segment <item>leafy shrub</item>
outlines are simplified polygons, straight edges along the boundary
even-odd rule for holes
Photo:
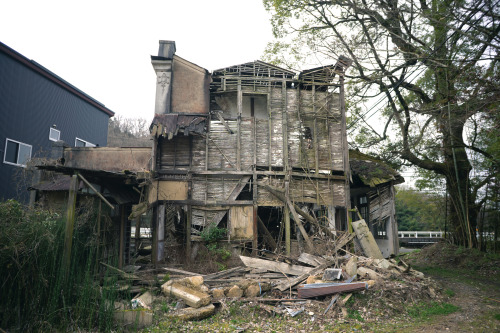
[[[225,228],[220,228],[215,225],[216,224],[211,224],[203,229],[200,234],[201,237],[204,242],[209,243],[213,243],[219,240],[224,238],[227,234],[227,229]]]

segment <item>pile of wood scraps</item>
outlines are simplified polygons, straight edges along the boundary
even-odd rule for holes
[[[386,298],[390,298],[391,305],[417,299],[437,297],[436,289],[422,273],[414,270],[402,260],[384,259],[374,247],[361,221],[354,228],[355,233],[347,233],[339,234],[330,252],[319,255],[302,253],[298,256],[288,256],[274,253],[262,252],[260,257],[252,257],[240,255],[241,265],[222,271],[210,274],[201,274],[172,267],[161,267],[154,269],[142,269],[138,266],[122,270],[106,265],[108,269],[120,278],[119,282],[129,285],[128,294],[136,297],[131,301],[122,302],[127,306],[142,309],[148,314],[155,309],[155,304],[175,304],[175,307],[161,316],[179,320],[200,320],[226,308],[226,304],[237,300],[246,304],[255,304],[266,313],[273,315],[298,316],[305,312],[309,316],[336,317],[345,318],[347,314],[347,307],[358,306],[359,298],[351,297],[360,292],[372,307],[385,307]],[[370,253],[372,257],[353,254],[351,245],[355,236],[364,253]],[[383,308],[372,311],[363,306],[368,317],[371,313],[384,313]],[[144,295],[144,288],[149,288],[149,294]]]

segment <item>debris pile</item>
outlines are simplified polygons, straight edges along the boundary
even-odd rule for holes
[[[229,302],[236,300],[243,303],[256,305],[265,313],[271,315],[296,316],[302,313],[319,318],[348,318],[348,307],[366,321],[376,320],[382,316],[390,317],[412,303],[440,298],[439,289],[424,274],[413,269],[402,260],[386,259],[376,259],[354,254],[344,247],[353,240],[353,235],[346,234],[337,238],[337,243],[332,252],[321,255],[303,253],[296,257],[280,255],[272,253],[261,253],[260,257],[239,256],[243,265],[212,274],[203,275],[175,268],[165,267],[153,270],[143,271],[150,273],[142,275],[141,270],[131,273],[121,272],[121,277],[138,284],[150,286],[151,294],[142,294],[132,300],[132,306],[141,308],[146,312],[159,310],[158,304],[169,304],[169,308],[159,317],[183,320],[197,320],[209,317],[217,311],[223,311]],[[365,252],[369,242],[362,243],[358,246]],[[377,256],[372,247],[370,254]]]

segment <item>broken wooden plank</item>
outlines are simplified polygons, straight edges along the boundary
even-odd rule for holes
[[[215,114],[216,116],[226,129],[227,130],[229,134],[234,134],[234,133],[229,126],[225,120],[222,115],[222,112],[215,112]]]
[[[337,293],[355,291],[362,290],[366,290],[368,287],[367,283],[363,282],[358,282],[354,283],[349,283],[334,285],[329,284],[323,287],[319,286],[314,288],[298,288],[298,298],[309,298],[321,296],[325,296]]]
[[[240,258],[247,267],[258,268],[263,268],[275,272],[279,272],[285,274],[296,275],[300,275],[307,274],[313,270],[313,268],[297,265],[293,265],[285,263],[266,260],[255,258],[248,257],[240,255]]]
[[[373,236],[364,220],[357,220],[359,221],[352,222],[352,226],[356,234],[356,236],[360,243],[362,249],[367,257],[378,259],[384,259],[384,258]]]
[[[325,310],[323,314],[326,314],[331,307],[333,306],[340,296],[340,294],[335,294],[337,295],[333,296],[331,301]]]
[[[299,217],[294,205],[290,201],[289,197],[267,185],[264,185],[264,189],[265,187],[269,192],[280,200],[284,202],[289,208],[291,213],[292,213],[294,220],[306,242],[308,249],[308,251],[313,252],[314,250],[314,246],[312,242],[309,238],[306,231],[305,230]]]
[[[246,270],[246,268],[241,266],[237,266],[239,267],[236,267],[219,272],[205,275],[203,277],[205,281],[217,279],[219,279],[223,277],[228,277],[244,271]]]
[[[345,233],[345,234],[338,238],[335,245],[335,249],[334,249],[333,253],[335,253],[350,242],[355,236],[355,233]]]
[[[181,274],[191,276],[200,276],[201,274],[191,272],[182,270],[180,269],[171,268],[167,267],[163,267],[162,269],[168,272],[178,273]]]
[[[97,196],[109,206],[111,210],[114,210],[114,206],[89,182],[80,174],[78,172],[78,177],[94,192]]]
[[[313,224],[320,230],[321,230],[326,233],[329,237],[334,238],[334,234],[325,226],[321,225],[317,220],[316,218],[310,215],[301,209],[298,205],[294,204],[293,204],[295,211],[309,222]],[[264,188],[284,202],[286,202],[284,196],[282,189],[275,188],[268,185],[264,185]],[[270,191],[274,191],[276,193],[274,193]]]
[[[277,244],[276,242],[263,222],[259,216],[257,214],[258,228],[259,232],[263,235],[263,239],[266,244],[273,250],[277,248]]]
[[[331,265],[331,264],[332,263],[328,262],[326,263],[321,265],[317,267],[312,269],[308,272],[299,276],[296,278],[288,280],[285,282],[278,284],[275,288],[280,289],[278,290],[283,291],[292,287],[300,283],[308,278],[308,276],[317,274],[319,272],[327,267]]]
[[[310,265],[314,267],[318,266],[327,262],[327,260],[318,256],[312,255],[304,252],[302,253],[301,253],[297,260],[302,263],[304,263]]]
[[[140,278],[132,274],[124,272],[124,271],[107,264],[103,262],[100,262],[100,264],[106,267],[112,271],[119,274],[123,279],[132,280],[141,280]]]

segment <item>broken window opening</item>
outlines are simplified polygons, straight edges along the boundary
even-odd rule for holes
[[[383,219],[379,219],[375,220],[372,227],[373,231],[374,238],[379,239],[388,239],[387,230],[388,223],[389,221],[389,217],[387,217]]]
[[[305,143],[305,147],[308,149],[312,149],[313,147],[313,133],[311,129],[311,127],[304,127],[303,138],[303,139]]]
[[[237,197],[236,200],[253,200],[253,187],[251,183],[252,182],[250,182],[246,184]]]

